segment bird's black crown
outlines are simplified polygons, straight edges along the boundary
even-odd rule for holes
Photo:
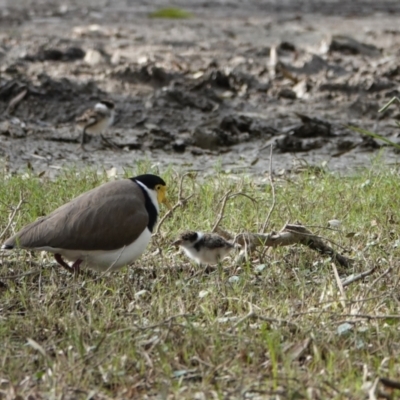
[[[130,178],[134,181],[138,181],[140,182],[150,189],[154,190],[157,185],[167,186],[164,180],[160,177],[156,175],[150,174],[142,174],[144,175],[140,175],[133,178]]]
[[[185,241],[194,242],[198,239],[198,233],[194,231],[187,231],[181,234],[181,240]]]
[[[115,106],[113,102],[108,100],[101,100],[100,103],[104,104],[107,108],[112,110],[112,108],[113,110]]]

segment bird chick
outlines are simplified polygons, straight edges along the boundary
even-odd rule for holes
[[[212,234],[192,231],[186,231],[181,234],[178,239],[173,242],[172,245],[181,247],[189,258],[193,259],[199,264],[206,264],[213,265],[217,264],[237,246],[227,241],[219,235],[211,233]]]
[[[105,100],[102,100],[95,105],[94,108],[86,110],[81,116],[76,119],[77,125],[82,129],[81,146],[84,150],[84,145],[86,141],[87,133],[94,134],[100,134],[102,140],[108,144],[110,144],[108,140],[101,134],[112,125],[114,121],[115,111],[115,106],[113,102]]]

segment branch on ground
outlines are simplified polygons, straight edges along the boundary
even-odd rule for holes
[[[295,244],[301,244],[324,255],[331,256],[333,261],[339,265],[345,267],[351,267],[352,260],[342,255],[326,244],[324,242],[322,238],[314,234],[303,226],[302,225],[286,224],[281,230],[280,232],[273,232],[265,234],[245,232],[234,236],[227,232],[220,229],[217,231],[228,240],[234,240],[234,242],[238,244],[249,254],[259,247],[278,247],[287,246]]]

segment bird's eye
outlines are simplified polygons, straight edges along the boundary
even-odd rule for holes
[[[161,186],[162,185],[156,185],[155,190],[156,188],[156,191],[160,190]]]

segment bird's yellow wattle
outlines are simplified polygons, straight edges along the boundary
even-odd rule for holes
[[[160,204],[164,203],[170,210],[171,208],[171,207],[166,197],[166,186],[160,186],[157,190],[157,199],[159,204]]]

